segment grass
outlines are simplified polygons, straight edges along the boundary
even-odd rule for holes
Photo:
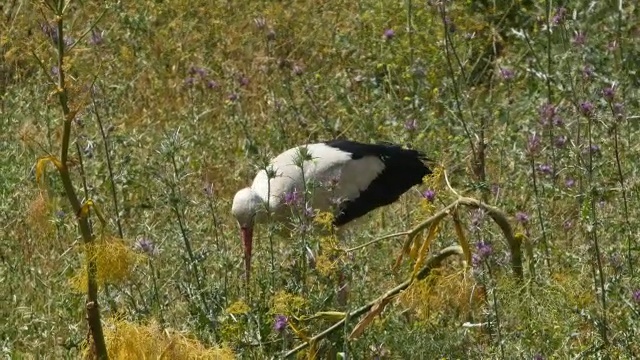
[[[370,358],[634,358],[639,356],[640,298],[637,237],[640,232],[638,185],[639,54],[640,14],[631,2],[610,3],[501,1],[464,3],[353,1],[226,2],[176,1],[96,3],[69,2],[62,13],[62,35],[57,28],[60,1],[11,1],[2,6],[0,25],[1,213],[0,282],[2,293],[0,339],[3,355],[12,358],[74,358],[100,355],[89,329],[101,324],[110,357],[233,358],[277,358],[313,339],[299,356]],[[391,141],[425,151],[439,170],[417,191],[411,191],[397,203],[366,218],[339,241],[322,229],[323,215],[286,238],[275,224],[258,229],[251,284],[245,288],[241,244],[230,210],[232,198],[272,156],[292,146],[339,136],[362,141]],[[413,228],[461,197],[478,199],[503,213],[522,252],[523,277],[513,276],[514,249],[485,208],[455,206],[436,226],[430,222],[406,248],[408,254],[394,267],[407,237],[372,240]],[[465,254],[447,259],[422,278],[411,278],[416,262],[430,264],[436,254],[455,243],[474,254],[465,268]],[[337,292],[338,269],[345,269],[348,288]],[[408,279],[407,287],[398,293],[387,293]],[[306,255],[305,245],[315,251],[313,262]]]

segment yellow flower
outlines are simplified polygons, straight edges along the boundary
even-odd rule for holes
[[[318,224],[323,226],[328,229],[332,228],[332,224],[334,217],[334,215],[330,212],[318,212],[314,218],[314,222]]]
[[[153,321],[147,324],[138,324],[118,319],[107,319],[105,323],[104,331],[108,354],[111,359],[175,359],[180,360],[185,359],[207,359],[226,360],[235,358],[233,351],[226,346],[207,348],[199,342],[170,329],[163,329],[157,322]],[[91,347],[84,343],[84,358],[89,358],[91,353]]]
[[[316,268],[319,273],[323,276],[327,277],[333,275],[337,267],[337,261],[332,261],[327,255],[323,254],[318,256],[316,262]]]
[[[237,300],[237,301],[230,305],[225,311],[229,314],[246,314],[250,312],[250,307],[242,300]]]
[[[442,166],[436,166],[436,167],[432,169],[432,174],[428,175],[423,178],[423,182],[429,187],[434,189],[438,189],[442,187],[442,181],[444,178],[444,167]]]
[[[303,297],[289,293],[285,291],[280,291],[274,295],[272,299],[272,306],[268,313],[275,315],[293,315],[298,314],[304,311],[308,305],[307,300]]]
[[[80,246],[84,249],[85,257],[84,265],[70,281],[73,288],[82,292],[87,292],[87,257],[91,257],[95,260],[97,268],[96,281],[99,287],[109,284],[118,284],[129,278],[134,265],[143,259],[143,256],[134,252],[122,239],[112,238],[111,239],[97,240],[93,244]]]

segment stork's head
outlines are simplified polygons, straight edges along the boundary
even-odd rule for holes
[[[241,235],[244,246],[246,276],[247,280],[249,279],[251,267],[252,241],[253,233],[253,228],[257,215],[262,212],[264,207],[263,202],[260,196],[250,188],[244,188],[236,193],[232,206],[232,213],[238,222],[240,227]]]

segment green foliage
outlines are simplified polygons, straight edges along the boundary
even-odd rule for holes
[[[636,342],[640,325],[640,282],[638,278],[638,141],[638,9],[629,1],[619,9],[606,3],[565,2],[566,11],[545,7],[545,2],[468,2],[441,8],[434,2],[327,1],[229,2],[182,1],[70,2],[65,27],[69,49],[65,59],[70,111],[74,114],[68,163],[75,190],[101,206],[107,238],[118,238],[118,251],[129,260],[99,285],[103,319],[118,319],[132,331],[152,331],[166,347],[171,342],[146,324],[193,334],[199,343],[180,340],[204,353],[225,344],[243,358],[275,357],[335,323],[315,313],[347,313],[383,295],[412,273],[414,263],[406,262],[391,270],[403,244],[389,240],[344,252],[381,236],[410,229],[456,199],[442,180],[424,185],[438,194],[432,202],[413,191],[391,206],[368,217],[338,240],[324,228],[328,214],[318,214],[312,227],[294,218],[290,231],[271,224],[256,230],[252,283],[245,288],[241,243],[229,210],[232,197],[270,157],[296,144],[342,136],[364,141],[392,141],[423,150],[446,171],[450,185],[462,195],[477,198],[508,213],[517,238],[526,248],[523,283],[513,278],[508,246],[500,229],[483,210],[456,209],[457,222],[442,222],[419,254],[421,259],[464,238],[473,252],[471,272],[454,260],[381,308],[378,317],[370,316],[357,339],[347,339],[360,319],[345,319],[347,325],[311,347],[321,357],[344,351],[354,357],[414,358],[420,352],[432,358],[502,358],[637,357],[640,351]],[[0,22],[0,206],[2,245],[0,249],[0,285],[5,296],[0,312],[0,348],[8,357],[80,357],[87,334],[83,299],[69,283],[83,267],[76,215],[65,199],[63,185],[53,170],[59,165],[62,121],[55,82],[57,58],[44,25],[55,23],[39,2],[11,2],[3,6]],[[276,331],[274,317],[285,315],[290,326]],[[103,267],[123,263],[115,256],[102,258]],[[338,292],[339,270],[344,272],[348,287]],[[94,233],[103,231],[102,224],[93,222]]]

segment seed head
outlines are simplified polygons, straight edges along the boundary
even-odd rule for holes
[[[529,139],[527,145],[527,152],[531,155],[533,155],[537,154],[540,150],[541,144],[541,140],[539,136],[535,133],[529,137]]]

